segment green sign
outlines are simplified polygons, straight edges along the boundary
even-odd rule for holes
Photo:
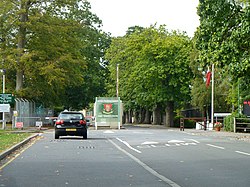
[[[14,103],[14,98],[13,94],[9,94],[8,93],[4,94],[0,94],[0,102],[1,104],[6,103],[10,103],[8,104],[13,103]]]
[[[114,101],[116,100],[99,100],[99,101],[97,105],[97,117],[104,118],[118,118],[118,100]]]
[[[122,123],[122,107],[122,103],[119,97],[98,97],[96,98],[95,107],[95,112],[94,110],[95,116],[95,127],[97,130],[98,126],[108,126],[111,128],[116,128],[120,129],[120,127]]]
[[[98,122],[102,122],[104,121],[109,122],[116,121],[120,119],[120,104],[121,102],[119,98],[113,97],[98,97],[100,98],[96,98],[95,109],[95,114],[97,123]]]

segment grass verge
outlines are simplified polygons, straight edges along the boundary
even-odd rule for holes
[[[0,153],[4,152],[4,151],[18,143],[24,140],[31,135],[30,133],[14,132],[16,131],[6,130],[0,130]]]

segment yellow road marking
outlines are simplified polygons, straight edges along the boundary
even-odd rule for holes
[[[24,148],[17,154],[14,154],[16,155],[4,164],[1,166],[0,165],[0,170],[1,170],[11,163],[13,161],[20,155],[35,143],[35,141],[34,141],[29,144],[31,145],[28,145]],[[36,141],[39,139],[41,138],[36,138],[38,139]]]

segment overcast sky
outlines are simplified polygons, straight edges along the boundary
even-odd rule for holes
[[[199,18],[196,13],[199,0],[88,0],[91,4],[93,14],[94,13],[103,21],[103,25],[102,29],[106,32],[110,32],[112,36],[123,36],[126,32],[129,27],[137,25],[144,27],[148,27],[155,24],[160,25],[165,24],[169,30],[175,30],[186,31],[189,36],[193,36],[194,32],[199,25]]]

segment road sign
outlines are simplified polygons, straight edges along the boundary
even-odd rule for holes
[[[10,94],[6,93],[4,94],[0,94],[0,103],[14,103],[14,98],[13,94]]]
[[[23,128],[23,122],[16,122],[16,128]]]
[[[0,104],[0,112],[10,112],[10,105],[8,104]]]

